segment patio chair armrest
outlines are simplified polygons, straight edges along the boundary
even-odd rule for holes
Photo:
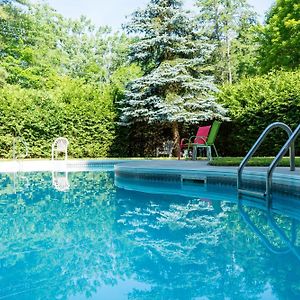
[[[196,136],[191,136],[188,141],[189,145],[190,144],[192,143],[192,139],[196,138]]]
[[[181,150],[185,147],[184,146],[188,144],[189,143],[184,142],[188,140],[187,138],[182,138],[180,141],[179,146]],[[175,148],[175,143],[174,146]]]
[[[207,136],[193,136],[191,138],[190,136],[189,142],[189,146],[191,144],[195,144],[197,143],[193,143],[192,140],[193,139],[198,138],[196,139],[201,139],[204,143],[206,146],[207,142],[206,144],[207,138]]]
[[[185,138],[182,138],[180,141],[180,144],[183,144],[184,141],[189,139]]]

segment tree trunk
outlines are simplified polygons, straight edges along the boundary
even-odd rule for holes
[[[232,78],[231,61],[231,44],[230,33],[230,29],[228,29],[230,25],[229,26],[230,21],[228,18],[225,22],[225,29],[227,26],[226,33],[226,55],[227,63],[228,81],[231,85],[232,83]],[[232,12],[232,8],[231,3],[230,1],[226,1],[226,7],[227,11]]]
[[[227,33],[226,42],[227,46],[226,44],[227,51],[226,52],[227,59],[228,75],[228,81],[231,85],[232,83],[232,78],[231,61],[231,45],[230,45],[231,43],[230,38]]]
[[[178,122],[173,122],[175,123],[172,123],[173,141],[174,140],[175,145],[174,149],[175,147],[175,154],[178,158],[179,160],[180,158],[180,140],[179,129]]]

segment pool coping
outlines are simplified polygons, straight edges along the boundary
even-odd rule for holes
[[[203,176],[203,174],[236,177],[237,175],[237,167],[230,167],[210,166],[207,161],[162,160],[116,159],[74,159],[55,161],[41,159],[39,160],[28,160],[20,160],[0,161],[0,173],[31,172],[39,171],[70,172],[96,170],[104,170],[115,171],[119,174],[123,172],[134,174],[160,174],[168,175],[175,174],[192,178],[195,176]],[[300,168],[296,167],[296,171],[292,172],[286,167],[277,167],[273,175],[273,181],[285,184],[300,184]],[[245,167],[244,176],[265,180],[267,167]]]
[[[43,159],[34,160],[30,159],[18,160],[0,161],[0,173],[30,172],[54,171],[63,172],[68,172],[85,171],[98,169],[102,170],[106,169],[113,170],[114,164],[123,162],[126,160],[108,159],[79,159],[57,160],[55,161]]]
[[[147,161],[143,162],[130,162],[118,164],[114,168],[117,174],[124,172],[135,174],[156,174],[160,175],[163,174],[167,175],[168,174],[172,175],[176,174],[181,176],[181,178],[193,178],[197,179],[197,175],[200,178],[204,176],[216,176],[231,177],[237,178],[237,167],[230,167],[210,166],[207,161],[172,161],[167,162]],[[273,181],[276,183],[291,185],[300,185],[300,168],[296,168],[296,171],[292,172],[286,167],[277,167],[273,175]],[[244,170],[243,177],[250,179],[262,180],[266,180],[267,167],[246,167]]]

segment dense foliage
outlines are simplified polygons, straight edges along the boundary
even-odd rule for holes
[[[268,71],[273,68],[280,69],[278,68],[293,69],[298,68],[300,63],[300,53],[299,49],[300,43],[300,4],[298,0],[277,0],[275,5],[272,8],[267,17],[266,26],[263,28],[261,46],[261,62],[263,71]]]
[[[214,73],[216,82],[221,83],[231,83],[237,81],[242,75],[252,74],[255,70],[255,55],[258,46],[255,40],[256,33],[254,29],[257,24],[256,14],[246,0],[200,0],[196,1],[199,12],[197,18],[200,31],[202,35],[207,36],[211,44],[215,46],[211,56],[211,60],[214,66]]]
[[[84,17],[75,21],[64,18],[47,5],[34,5],[29,3],[22,5],[5,4],[1,6],[3,14],[0,19],[0,100],[1,113],[0,122],[1,157],[12,158],[12,145],[14,137],[21,136],[26,140],[29,147],[29,157],[49,157],[51,152],[51,145],[54,139],[59,136],[66,136],[70,141],[70,155],[74,157],[89,157],[110,156],[115,141],[117,116],[114,104],[122,95],[125,84],[139,73],[139,68],[133,65],[125,65],[127,48],[129,39],[123,35],[110,33],[109,28],[95,28],[88,19]]]
[[[64,136],[68,138],[70,142],[70,155],[74,157],[90,157],[105,156],[109,155],[109,150],[114,140],[114,123],[115,115],[110,98],[109,92],[102,91],[101,99],[99,97],[100,91],[96,86],[84,84],[81,79],[75,80],[65,79],[58,88],[48,91],[29,89],[23,89],[19,87],[8,85],[4,88],[0,90],[0,96],[2,100],[0,103],[1,119],[0,133],[1,143],[1,155],[4,157],[12,157],[11,148],[14,136],[22,136],[27,142],[29,149],[29,157],[49,157],[51,150],[51,145],[54,139],[59,136]]]
[[[300,117],[300,71],[291,71],[289,72],[279,71],[260,76],[241,80],[240,83],[233,85],[225,85],[219,95],[219,100],[229,109],[230,115],[233,121],[223,126],[220,141],[222,151],[228,155],[245,155],[255,141],[264,129],[271,123],[277,121],[283,122],[287,124],[294,130],[299,123]],[[278,130],[269,136],[261,146],[259,154],[268,155],[275,155],[286,140],[286,133],[282,130]]]
[[[300,6],[297,0],[277,0],[267,15],[265,25],[259,25],[255,14],[246,0],[195,0],[194,14],[187,14],[182,7],[182,0],[150,0],[146,8],[135,11],[125,28],[129,34],[112,33],[108,27],[96,28],[89,19],[84,16],[76,20],[67,19],[46,4],[33,4],[27,0],[1,0],[0,8],[0,157],[11,158],[13,137],[22,136],[29,145],[29,157],[49,157],[52,141],[59,136],[66,136],[70,141],[70,155],[76,157],[123,156],[155,156],[155,149],[164,141],[194,135],[198,125],[211,123],[213,119],[222,119],[225,111],[221,105],[226,105],[231,122],[222,123],[217,146],[223,155],[244,155],[261,131],[271,122],[283,121],[294,129],[299,122],[299,45]],[[271,155],[280,147],[279,138],[271,137],[261,153]]]

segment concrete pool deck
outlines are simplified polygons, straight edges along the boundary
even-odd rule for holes
[[[145,160],[141,161],[123,161],[121,165],[130,168],[155,170],[160,169],[178,171],[178,170],[185,171],[197,171],[205,169],[208,170],[227,170],[228,172],[232,172],[237,173],[238,167],[212,166],[208,165],[208,161],[204,160],[193,161],[189,160],[190,161],[184,160]],[[290,171],[288,167],[277,167],[274,173],[279,174],[283,174],[295,176],[300,176],[300,167],[296,167],[296,171]],[[261,172],[263,173],[267,171],[267,167],[250,167],[246,166],[245,171],[257,172]]]
[[[151,174],[155,175],[168,174],[193,177],[208,175],[212,176],[216,175],[226,177],[237,177],[237,167],[232,167],[210,166],[206,160],[191,161],[183,160],[162,160],[116,159],[92,159],[88,160],[74,159],[70,159],[66,161],[37,160],[26,159],[24,160],[14,160],[0,161],[0,173],[30,172],[36,172],[40,171],[49,172],[70,172],[96,170],[112,171],[115,170],[117,174]],[[273,175],[273,180],[280,183],[296,185],[300,186],[300,167],[296,167],[296,171],[291,172],[288,167],[277,167]],[[247,177],[252,176],[259,180],[265,180],[266,177],[267,167],[245,167],[243,176]]]
[[[187,173],[194,172],[204,171],[207,172],[219,172],[231,174],[236,176],[238,167],[212,166],[208,165],[208,161],[195,161],[173,160],[148,160],[144,161],[135,161],[123,162],[116,165],[115,169],[118,170],[125,169],[134,171],[157,172],[182,173],[189,172]],[[300,180],[300,167],[296,167],[296,171],[290,171],[288,167],[277,167],[274,172],[275,177],[282,176],[296,179]],[[248,167],[246,166],[244,170],[244,174],[256,174],[261,176],[265,176],[268,168],[266,167]]]
[[[112,169],[116,162],[120,163],[125,161],[124,160],[106,159],[92,159],[88,160],[76,159],[53,161],[52,160],[40,159],[35,160],[33,159],[22,159],[17,160],[12,160],[0,161],[0,173],[28,172],[37,172],[58,171],[65,172],[86,171],[90,169],[98,168],[103,169]]]
[[[116,170],[124,168],[134,171],[163,172],[169,172],[173,173],[180,172],[206,171],[211,172],[218,172],[221,170],[226,173],[226,172],[237,175],[237,167],[210,166],[206,160],[191,161],[183,160],[156,160],[114,159],[92,159],[88,160],[76,159],[70,159],[66,161],[54,161],[41,159],[37,160],[26,159],[24,160],[6,160],[0,161],[0,172],[11,172],[50,171],[63,171],[67,169],[68,171],[87,170],[99,167],[102,168],[116,166]],[[282,175],[290,177],[300,178],[300,167],[296,167],[296,171],[290,171],[288,167],[277,167],[275,170],[274,175]],[[245,173],[255,173],[265,175],[268,167],[251,167],[245,166]]]

